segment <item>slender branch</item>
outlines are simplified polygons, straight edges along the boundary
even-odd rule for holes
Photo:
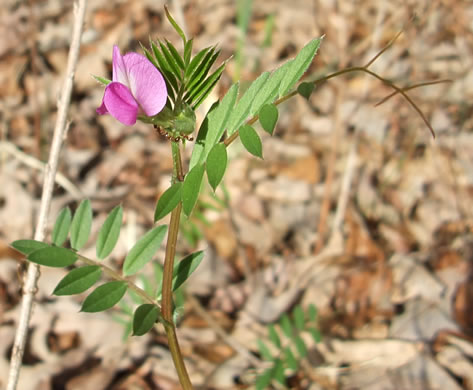
[[[41,201],[38,220],[35,232],[34,239],[39,241],[43,241],[49,212],[62,141],[65,133],[67,112],[70,102],[73,85],[74,75],[79,55],[80,41],[85,14],[86,0],[79,0],[74,5],[74,22],[71,45],[69,51],[66,75],[62,92],[58,106],[58,112],[48,163],[45,169],[45,174]],[[39,277],[39,267],[35,264],[29,263],[26,281],[25,281],[19,320],[11,357],[11,362],[7,386],[5,390],[15,390],[17,386],[24,351],[35,292],[37,289],[37,281]]]
[[[166,247],[166,251],[164,263],[162,291],[161,312],[165,322],[163,322],[167,336],[170,350],[173,360],[181,385],[184,390],[192,390],[193,388],[189,378],[179,346],[172,314],[173,310],[172,287],[173,273],[177,239],[179,230],[180,218],[182,207],[181,201],[176,208],[172,211]],[[179,142],[172,142],[173,170],[173,181],[182,181],[184,178]]]

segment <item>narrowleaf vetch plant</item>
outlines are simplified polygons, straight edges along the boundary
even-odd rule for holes
[[[82,201],[73,215],[68,208],[63,209],[56,219],[50,243],[25,239],[15,241],[11,245],[25,255],[30,262],[49,267],[69,267],[80,263],[61,280],[53,291],[54,295],[70,295],[83,293],[104,279],[82,302],[81,312],[100,312],[119,304],[127,291],[136,305],[135,309],[125,308],[131,318],[132,334],[139,336],[151,330],[156,323],[161,323],[166,331],[169,347],[183,389],[192,389],[176,335],[173,294],[187,279],[202,261],[204,254],[202,250],[188,255],[175,263],[177,240],[182,212],[188,219],[197,205],[205,176],[214,192],[224,177],[228,161],[227,147],[238,138],[247,151],[256,157],[263,158],[262,139],[253,126],[258,120],[264,132],[273,135],[278,118],[278,105],[298,94],[308,99],[318,84],[345,73],[361,71],[377,78],[403,96],[423,118],[429,129],[433,131],[428,121],[406,92],[410,89],[425,85],[420,83],[403,89],[367,69],[390,44],[365,66],[348,68],[309,82],[296,85],[308,68],[319,48],[323,38],[311,39],[296,56],[272,72],[263,72],[239,97],[239,82],[233,84],[222,99],[212,105],[196,134],[189,163],[181,159],[181,148],[191,141],[196,128],[195,111],[209,95],[219,80],[225,67],[225,63],[220,64],[213,70],[220,53],[217,47],[212,46],[193,54],[193,39],[187,39],[183,32],[165,8],[167,18],[181,38],[183,46],[181,52],[167,40],[151,42],[149,48],[143,47],[144,55],[133,53],[122,54],[117,46],[113,47],[112,62],[113,66],[112,81],[96,75],[96,79],[105,85],[103,100],[96,112],[100,115],[109,114],[125,125],[133,125],[138,120],[151,125],[170,140],[173,163],[173,176],[169,187],[159,198],[154,213],[155,224],[171,212],[170,225],[157,224],[139,239],[126,256],[121,270],[117,271],[106,264],[106,259],[112,252],[118,240],[123,216],[122,206],[118,205],[109,214],[99,232],[96,244],[96,260],[79,253],[89,239],[92,222],[92,208],[89,200]],[[269,328],[270,340],[280,351],[274,355],[263,342],[259,344],[261,355],[272,364],[258,379],[258,389],[274,379],[283,385],[286,370],[297,370],[298,358],[305,358],[305,344],[300,336],[302,332],[310,331],[317,340],[320,336],[315,328],[306,328],[306,316],[300,307],[292,315],[293,320],[283,316],[279,327],[293,344],[283,344],[277,330]],[[156,266],[156,285],[141,282],[139,271],[151,261],[167,235],[163,270]],[[314,308],[309,308],[309,319],[315,322]]]

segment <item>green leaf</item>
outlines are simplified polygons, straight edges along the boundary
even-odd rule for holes
[[[54,289],[53,294],[58,296],[78,294],[84,292],[98,281],[100,277],[102,272],[100,267],[92,265],[90,266],[84,266],[73,270],[68,273],[58,284]]]
[[[70,250],[65,248],[48,246],[44,248],[37,250],[31,253],[27,256],[28,260],[37,264],[52,267],[66,267],[73,264],[77,260],[78,256]]]
[[[284,369],[284,364],[282,360],[281,359],[277,359],[273,368],[273,378],[282,385],[285,385],[286,383]]]
[[[112,81],[108,79],[98,76],[92,75],[97,81],[105,85],[105,86],[111,83]]]
[[[189,173],[185,177],[181,193],[183,206],[183,210],[186,216],[190,216],[191,212],[194,207],[199,195],[205,167],[202,163],[192,168]]]
[[[288,368],[294,371],[296,371],[298,368],[298,363],[291,350],[290,347],[286,347],[284,350],[284,352],[285,362]]]
[[[286,69],[284,68],[288,63],[276,69],[270,76],[256,95],[256,96],[253,100],[252,108],[251,109],[250,114],[258,112],[263,105],[267,103],[271,103],[274,101],[278,94],[280,84],[285,74]]]
[[[187,104],[193,104],[193,109],[195,110],[209,94],[216,84],[220,78],[223,71],[226,65],[226,62],[223,64],[201,84],[197,87],[194,92],[187,101],[190,102]]]
[[[189,164],[189,169],[191,169],[198,164],[201,159],[203,159],[203,154],[207,136],[208,130],[209,116],[212,111],[216,110],[218,106],[218,102],[214,102],[204,118],[198,131],[197,137],[193,148],[191,158]]]
[[[159,199],[156,206],[154,218],[154,222],[156,222],[165,216],[173,210],[177,206],[181,199],[181,192],[182,182],[177,181],[163,193]]]
[[[183,31],[177,23],[173,18],[170,13],[167,7],[168,6],[164,6],[166,16],[168,20],[174,28],[183,41],[184,44],[186,44],[186,39],[185,35]]]
[[[158,318],[159,314],[157,306],[152,304],[143,304],[136,309],[133,318],[133,335],[140,336],[145,334],[152,329]]]
[[[317,320],[317,316],[318,314],[317,309],[315,305],[311,303],[308,308],[309,319],[313,322],[314,322]]]
[[[296,328],[299,330],[303,330],[305,326],[305,317],[304,312],[299,304],[294,308],[293,313],[293,315]]]
[[[207,77],[204,84],[200,88],[198,94],[191,98],[192,103],[192,107],[195,111],[207,97],[218,82],[227,63],[226,62],[221,65],[217,69],[211,76]]]
[[[119,237],[122,221],[123,214],[123,210],[121,206],[116,206],[111,212],[108,216],[101,228],[99,232],[97,241],[96,246],[96,253],[98,258],[102,259],[106,257],[111,253],[117,242]]]
[[[321,39],[317,37],[310,42],[301,50],[288,68],[284,78],[281,82],[279,90],[279,96],[287,94],[292,87],[293,87],[306,71],[313,59],[320,45]]]
[[[287,337],[291,339],[293,338],[293,334],[292,325],[290,320],[287,314],[283,314],[283,315],[280,320],[280,325],[283,331],[286,336]]]
[[[273,372],[272,368],[268,368],[260,375],[258,377],[255,383],[255,386],[256,390],[266,390],[271,381],[273,377]]]
[[[161,52],[154,42],[151,42],[151,46],[155,57],[159,65],[159,69],[167,81],[169,86],[171,86],[176,93],[178,90],[178,84],[176,78],[173,73],[172,67],[170,66]]]
[[[320,332],[317,328],[309,328],[308,330],[310,333],[315,343],[317,343],[321,342],[322,338],[322,336]]]
[[[71,247],[76,250],[80,250],[86,243],[88,239],[91,230],[92,218],[92,211],[90,202],[87,198],[81,202],[79,206],[75,212],[72,222],[70,230],[70,239]]]
[[[182,80],[182,75],[178,64],[174,58],[169,50],[162,42],[158,41],[161,51],[165,58],[173,75],[179,80]]]
[[[218,185],[221,181],[224,175],[227,165],[227,152],[225,144],[221,143],[217,143],[210,151],[207,159],[206,166],[207,175],[209,183],[215,192]]]
[[[261,140],[259,136],[252,126],[248,125],[243,125],[239,131],[240,139],[243,145],[248,152],[257,157],[263,158],[262,151],[262,144]]]
[[[68,235],[72,217],[70,209],[67,207],[61,210],[55,222],[52,234],[52,241],[55,245],[60,246],[66,241]]]
[[[209,52],[215,50],[215,47],[208,47],[203,49],[194,56],[191,61],[185,72],[185,78],[186,80],[191,79],[194,74],[194,73],[199,65],[200,64],[205,60],[202,59],[206,57]]]
[[[274,324],[273,326],[272,324],[268,326],[269,338],[274,345],[279,349],[281,348],[281,341],[279,336],[276,330],[275,329]]]
[[[264,130],[273,136],[274,129],[278,119],[278,110],[275,105],[270,103],[263,106],[259,113],[259,120]]]
[[[187,69],[188,64],[189,65],[192,52],[193,42],[193,38],[192,38],[185,43],[184,52],[184,62]]]
[[[297,350],[300,357],[301,358],[305,358],[307,355],[307,348],[304,341],[303,340],[300,336],[296,336],[293,340],[295,344]]]
[[[23,240],[18,240],[14,241],[11,245],[13,248],[27,256],[32,253],[40,249],[45,248],[51,246],[46,243],[40,241],[32,240],[27,239],[29,240],[21,239]]]
[[[182,58],[179,54],[176,48],[166,39],[165,41],[168,48],[173,58],[179,67],[183,70],[185,70],[185,66],[184,62]]]
[[[197,251],[187,256],[176,264],[173,271],[173,279],[172,290],[175,291],[184,283],[200,264],[204,256],[204,251]]]
[[[124,295],[127,289],[127,283],[120,281],[113,281],[104,284],[98,287],[89,295],[88,295],[84,301],[80,311],[83,312],[98,312],[106,310],[112,307],[120,301]]]
[[[309,100],[310,97],[313,91],[315,86],[314,82],[302,82],[297,88],[297,92],[306,99]]]
[[[228,124],[227,132],[228,136],[232,135],[243,123],[248,117],[250,115],[254,114],[251,109],[253,101],[255,97],[260,91],[262,87],[267,80],[270,74],[269,72],[264,72],[254,81],[252,83],[238,102],[235,107],[232,111],[229,119]]]
[[[126,257],[123,266],[123,275],[128,276],[134,274],[148,263],[152,258],[160,246],[167,230],[167,226],[165,225],[155,227],[144,235],[132,248]]]
[[[239,85],[237,83],[232,85],[224,97],[218,105],[217,108],[209,113],[208,126],[202,161],[206,160],[209,152],[222,136],[224,132],[231,113],[234,107],[238,92]]]
[[[188,94],[192,94],[195,89],[199,84],[203,82],[210,69],[220,54],[220,50],[216,50],[216,47],[211,47],[209,51],[205,55],[200,63],[193,72],[189,75],[188,79],[187,88]],[[192,61],[190,65],[192,67]]]
[[[268,361],[272,361],[273,359],[273,357],[269,349],[265,343],[260,339],[257,339],[258,348],[261,356],[262,356],[262,358]]]

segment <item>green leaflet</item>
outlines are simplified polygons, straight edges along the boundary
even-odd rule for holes
[[[257,157],[263,158],[262,151],[262,144],[261,140],[259,136],[252,126],[248,125],[243,125],[239,131],[240,139],[243,145],[248,152]]]
[[[83,312],[98,312],[106,310],[112,307],[120,301],[126,292],[127,288],[127,283],[120,281],[113,281],[104,284],[96,288],[84,301],[80,311]]]
[[[313,59],[320,45],[321,38],[316,38],[310,42],[300,51],[296,57],[291,63],[286,72],[284,78],[281,82],[279,90],[279,96],[282,96],[288,93],[290,89],[294,86],[303,75],[309,66]]]
[[[189,217],[194,207],[199,195],[205,167],[204,164],[199,164],[192,168],[189,173],[185,177],[181,192],[181,196],[183,207],[184,214]]]
[[[65,295],[69,295],[78,294],[84,292],[98,281],[101,275],[101,268],[98,266],[84,266],[79,268],[74,269],[67,274],[58,284],[54,289],[53,294],[58,296]]]
[[[144,235],[133,247],[128,254],[125,259],[123,267],[123,273],[126,277],[132,275],[138,271],[148,263],[152,258],[160,246],[167,230],[167,226],[165,225],[155,227]]]
[[[98,258],[102,259],[106,257],[111,253],[117,242],[119,237],[122,222],[123,214],[123,210],[121,206],[116,206],[107,217],[103,225],[100,229],[96,245],[96,253]]]
[[[46,243],[40,241],[32,240],[28,240],[30,239],[26,240],[18,240],[14,241],[11,245],[13,248],[27,256],[32,253],[40,249],[45,248],[50,246]]]
[[[70,266],[70,265],[74,264],[78,257],[74,252],[68,249],[60,247],[49,246],[44,248],[36,250],[28,255],[28,260],[34,263],[46,266],[53,267],[58,267],[58,268]]]
[[[278,95],[280,83],[284,76],[286,71],[287,63],[277,69],[273,72],[257,94],[253,101],[250,113],[252,115],[260,110],[263,105],[267,103],[272,103]]]
[[[140,336],[145,334],[152,329],[157,320],[159,316],[158,306],[151,304],[141,304],[135,311],[133,317],[133,335]]]
[[[261,125],[265,131],[272,135],[278,119],[278,111],[277,107],[273,104],[269,103],[269,104],[264,105],[261,109],[259,113],[259,120]]]
[[[154,221],[156,222],[165,216],[173,210],[177,206],[181,199],[181,192],[182,182],[177,181],[163,193],[159,199],[155,210]]]
[[[222,100],[215,109],[211,110],[208,116],[207,130],[204,144],[204,148],[197,162],[195,158],[191,158],[191,167],[199,162],[205,162],[207,158],[208,154],[215,144],[219,141],[223,134],[228,118],[235,103],[238,91],[238,82],[230,88]]]
[[[314,82],[304,82],[300,84],[297,89],[297,92],[306,99],[309,100],[310,97],[315,87]]]
[[[172,290],[175,291],[182,285],[197,268],[200,264],[204,256],[204,251],[197,251],[187,256],[176,264],[173,271],[173,283]]]
[[[248,117],[250,115],[254,114],[253,110],[251,110],[254,98],[260,91],[262,87],[266,82],[270,75],[270,72],[264,72],[254,81],[252,83],[244,94],[240,99],[232,111],[228,121],[228,126],[227,130],[228,136],[232,135],[243,123]]]
[[[72,215],[70,209],[67,207],[61,210],[57,218],[53,229],[52,236],[52,241],[55,245],[60,246],[65,242],[69,233],[70,223],[71,225]]]
[[[226,170],[227,164],[227,152],[225,144],[221,143],[217,143],[210,151],[207,159],[206,166],[207,175],[209,183],[213,189],[215,191],[222,179]]]
[[[71,247],[76,250],[80,250],[84,246],[88,239],[91,230],[92,218],[92,211],[89,199],[87,199],[81,202],[79,206],[75,212],[72,222],[70,230],[70,239]]]

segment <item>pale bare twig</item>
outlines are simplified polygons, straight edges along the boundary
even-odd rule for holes
[[[44,240],[44,233],[47,222],[58,163],[60,151],[66,127],[67,110],[70,102],[75,70],[78,61],[80,44],[87,0],[79,0],[74,5],[74,23],[70,48],[68,58],[66,77],[58,105],[58,113],[51,146],[48,163],[45,168],[45,172],[42,196],[41,200],[38,220],[35,232],[34,239],[40,241]],[[24,285],[22,301],[19,320],[11,357],[11,362],[7,386],[6,390],[15,390],[17,386],[27,336],[28,328],[32,310],[32,306],[39,276],[39,268],[36,264],[29,263],[26,280]]]

